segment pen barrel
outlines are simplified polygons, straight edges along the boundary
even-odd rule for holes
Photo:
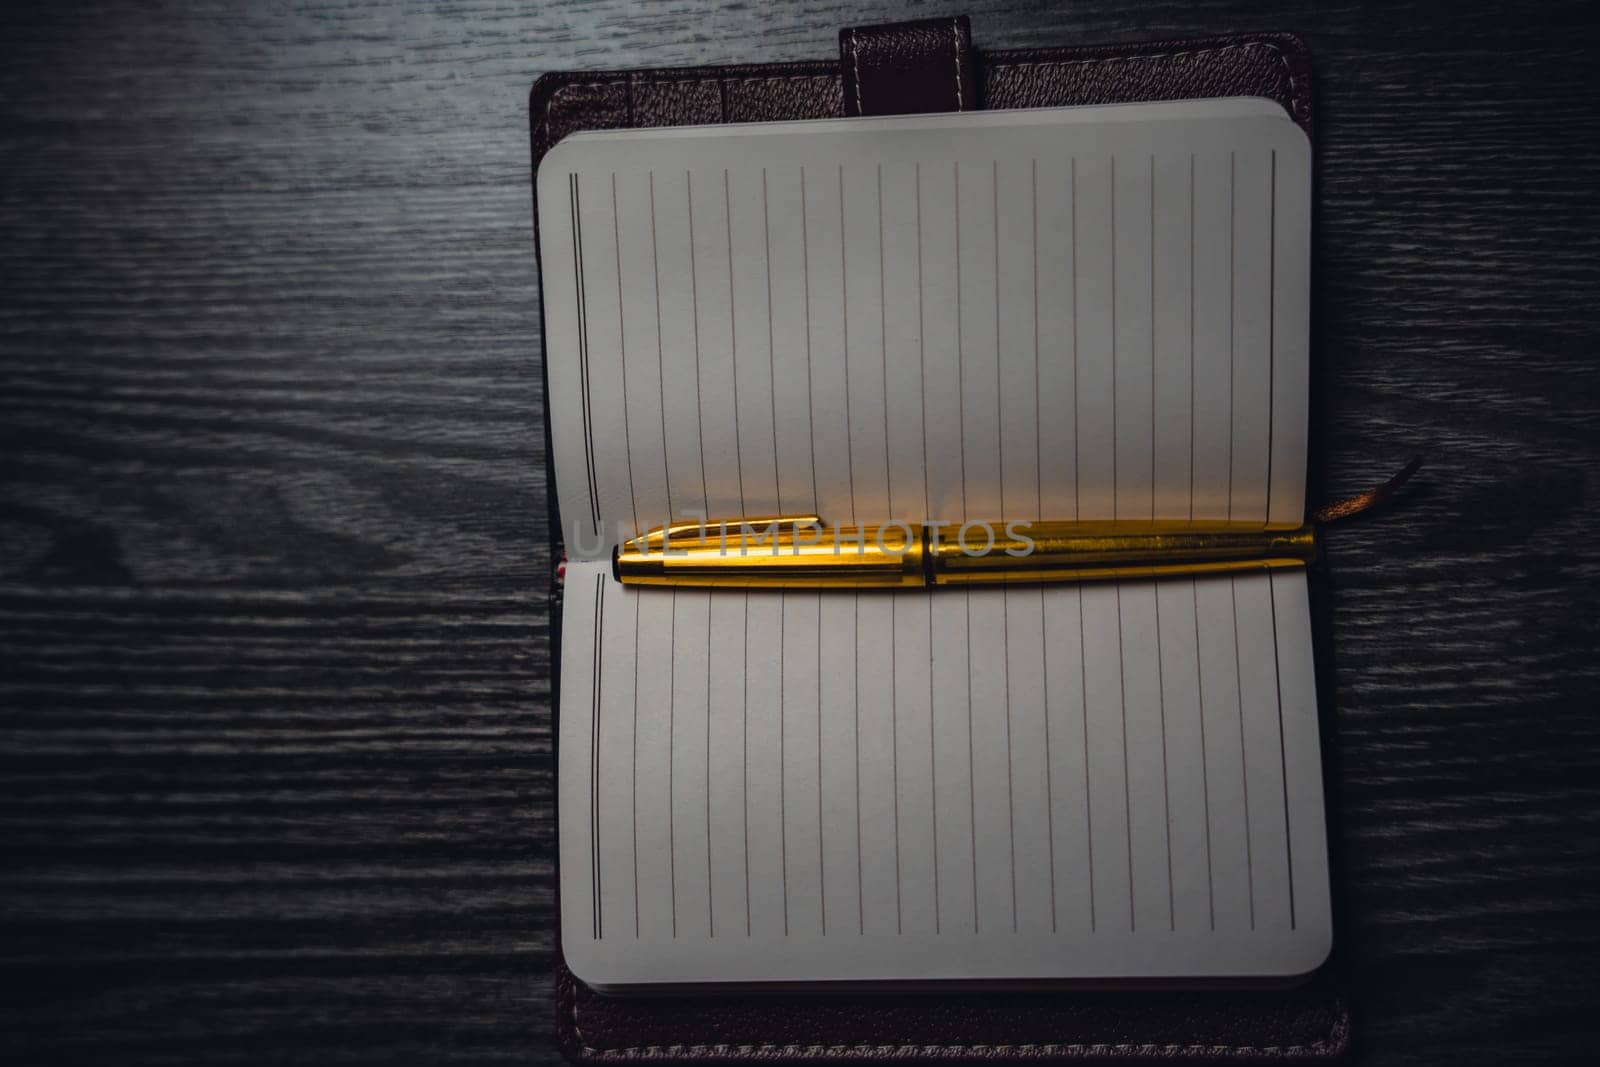
[[[1264,528],[1259,525],[1221,524],[1206,526],[1173,523],[1134,528],[1125,523],[1034,522],[1010,524],[990,545],[974,534],[963,542],[948,535],[929,545],[929,574],[934,585],[1068,582],[1189,576],[1303,566],[1315,557],[1314,527]]]
[[[926,584],[922,528],[905,525],[823,527],[819,524],[762,528],[758,522],[753,530],[732,525],[725,532],[716,524],[663,539],[636,538],[619,547],[613,555],[613,574],[625,584],[689,587],[746,588],[921,588]]]

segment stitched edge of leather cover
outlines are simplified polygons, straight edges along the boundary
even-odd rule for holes
[[[1348,1051],[1351,1026],[1336,967],[1327,964],[1304,985],[1282,990],[1087,992],[1012,991],[890,994],[861,991],[689,994],[629,998],[600,995],[574,978],[560,957],[558,909],[556,984],[558,1038],[564,1053],[577,1063],[642,1059],[687,1062],[1090,1059],[1117,1061],[1185,1060],[1334,1059]],[[1307,48],[1292,34],[1264,33],[1111,46],[980,52],[977,74],[984,109],[1251,95],[1275,99],[1309,135],[1312,130],[1311,68]],[[530,95],[533,170],[554,143],[578,130],[843,117],[844,83],[835,60],[755,65],[550,73],[536,80]],[[552,539],[560,555],[556,498],[547,460]],[[559,593],[551,597],[553,643],[559,649]],[[553,679],[552,716],[558,715],[559,679]]]
[[[999,991],[922,994],[856,992],[680,995],[627,998],[596,995],[561,966],[556,977],[559,1034],[564,1053],[577,1063],[640,1059],[727,1063],[791,1060],[823,1061],[1074,1060],[1145,1062],[1172,1059],[1212,1062],[1271,1059],[1334,1059],[1347,1051],[1351,1024],[1343,1002],[1327,977],[1291,990],[1180,992]]]

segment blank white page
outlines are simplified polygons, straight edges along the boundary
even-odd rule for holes
[[[1308,614],[1303,574],[1095,586],[886,594],[637,590],[613,583],[605,559],[614,541],[676,517],[815,512],[832,521],[1039,518],[1302,520],[1306,434],[1309,152],[1303,133],[1269,104],[1239,100],[584,135],[559,144],[540,165],[539,202],[554,463],[570,555],[563,639],[560,795],[564,953],[576,974],[595,984],[870,979],[1274,976],[1306,972],[1329,948],[1326,860]]]

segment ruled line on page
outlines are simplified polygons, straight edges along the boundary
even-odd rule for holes
[[[581,401],[580,411],[583,429],[587,486],[592,521],[597,534],[601,525],[592,426],[590,365],[588,345],[588,321],[580,207],[579,176],[573,172],[569,177],[574,279],[577,309],[577,345],[580,371]]]
[[[591,708],[591,811],[591,867],[593,894],[593,937],[598,941],[603,935],[603,897],[601,883],[600,806],[601,786],[600,722],[602,703],[602,686],[604,677],[603,640],[604,596],[605,592],[604,575],[596,574],[594,604],[593,659],[593,696]]]
[[[842,164],[837,169],[838,182],[840,231],[841,235],[839,264],[840,278],[842,349],[846,387],[844,393],[845,426],[844,443],[851,523],[858,522],[853,438],[852,402],[849,373],[851,356],[849,324],[849,278],[845,244],[848,228],[845,216],[845,195],[844,168]]]
[[[1195,215],[1196,156],[1192,151],[1189,155],[1189,235],[1188,256],[1189,285],[1188,320],[1189,362],[1189,413],[1190,441],[1188,473],[1188,507],[1187,518],[1192,521],[1194,517],[1194,474],[1196,413],[1195,392],[1195,329],[1196,279],[1195,258],[1196,238]]]
[[[804,327],[806,374],[806,399],[807,403],[812,491],[812,514],[821,510],[817,472],[816,451],[815,386],[813,378],[812,322],[811,303],[811,270],[809,224],[807,200],[806,169],[803,165],[800,170],[800,200]]]
[[[678,601],[677,588],[671,589],[671,620],[668,642],[668,672],[667,689],[668,711],[667,735],[668,801],[667,807],[668,823],[669,880],[672,938],[678,937],[678,915],[676,823],[676,713],[677,709],[676,688],[677,619]]]
[[[1190,580],[1197,648],[1196,653],[1195,688],[1199,710],[1200,753],[1204,822],[1208,921],[1210,930],[1216,929],[1215,890],[1213,866],[1209,769],[1209,751],[1206,740],[1205,691],[1198,645],[1200,628],[1198,585],[1197,579]]]
[[[787,676],[787,634],[788,594],[786,590],[779,593],[779,715],[778,719],[779,771],[779,824],[781,867],[782,873],[783,933],[786,938],[790,932],[790,902],[788,868],[787,766],[787,688],[784,682]]]
[[[1239,744],[1241,772],[1242,808],[1243,815],[1250,929],[1255,930],[1256,914],[1254,865],[1249,793],[1248,762],[1245,721],[1243,710],[1241,655],[1238,628],[1237,578],[1230,576],[1229,580],[1231,611],[1234,639],[1234,661],[1239,727]]]
[[[1005,736],[1007,760],[1007,816],[1010,889],[1011,924],[1013,933],[1018,931],[1017,865],[1016,846],[1016,808],[1013,757],[1012,697],[1011,690],[1009,602],[1012,589],[1002,588],[1001,616],[1003,621],[1002,656],[1004,671]]]
[[[856,881],[858,912],[858,934],[865,934],[865,905],[862,846],[862,826],[860,694],[860,597],[857,591],[853,596],[852,665],[853,716],[854,720],[854,774],[856,854]]]
[[[1079,370],[1079,337],[1078,202],[1077,159],[1075,155],[1070,158],[1071,247],[1072,349],[1074,424],[1073,471],[1074,520],[1082,518],[1081,495],[1081,462],[1082,409]]]
[[[919,372],[919,391],[922,437],[921,467],[923,476],[924,516],[931,516],[930,470],[928,442],[925,292],[922,205],[921,163],[917,162],[914,169],[915,181],[916,228],[917,238],[916,247]]]
[[[1234,508],[1233,461],[1237,425],[1235,417],[1235,393],[1237,378],[1236,316],[1237,207],[1236,153],[1229,151],[1229,204],[1228,307],[1228,423],[1229,429],[1227,471],[1227,518],[1232,521]]]
[[[992,223],[994,234],[994,251],[993,262],[994,276],[993,297],[995,313],[994,339],[996,356],[995,363],[995,409],[999,505],[999,515],[1007,518],[1011,513],[1006,509],[1005,486],[1004,416],[1003,351],[1001,325],[1004,317],[1001,309],[1000,254],[999,160],[993,160],[991,169]]]
[[[1039,312],[1039,247],[1037,157],[1030,161],[1030,202],[1032,290],[1032,307],[1034,391],[1035,471],[1036,519],[1042,520],[1044,504],[1043,477],[1041,362]]]
[[[729,341],[732,366],[732,394],[736,476],[741,515],[748,514],[745,490],[742,427],[739,394],[739,354],[735,289],[732,206],[729,168],[723,167],[724,216],[728,270],[729,310]]]
[[[654,302],[659,395],[659,425],[662,444],[661,459],[665,488],[665,510],[669,522],[673,514],[670,464],[668,460],[667,437],[666,367],[663,341],[660,287],[660,264],[655,189],[655,174],[653,170],[648,175],[650,241],[654,290]]]
[[[974,715],[972,681],[972,663],[970,657],[965,664],[968,774],[967,773],[970,843],[970,866],[973,900],[973,933],[980,933],[980,921],[978,883],[976,798],[976,779],[974,767],[974,753],[973,721]],[[964,588],[965,622],[965,639],[970,648],[971,642],[971,586]]]
[[[743,599],[743,638],[741,662],[741,761],[743,816],[742,824],[743,840],[743,872],[745,907],[745,932],[747,937],[752,935],[751,877],[750,864],[749,736],[749,592],[749,591],[745,589]]]
[[[891,429],[890,351],[891,347],[888,233],[890,229],[886,217],[884,164],[880,161],[874,166],[879,310],[879,383],[882,402],[882,440],[884,455],[885,517],[899,517],[895,505],[895,435]],[[905,911],[902,854],[901,779],[901,705],[899,687],[900,643],[897,639],[889,641],[889,777],[891,802],[894,890],[894,930],[897,937],[905,933]],[[899,636],[901,590],[891,590],[888,594],[889,608],[889,634]],[[897,245],[896,280],[903,285],[906,280],[904,244]],[[904,309],[897,307],[896,333],[902,333]],[[904,226],[896,226],[897,234],[903,232]]]
[[[1091,933],[1097,929],[1094,853],[1092,790],[1088,759],[1089,746],[1086,632],[1082,592],[1081,588],[1075,590],[1079,621],[1080,707],[1082,718],[1082,744],[1085,755],[1084,800],[1084,821],[1087,845],[1089,914]]]
[[[816,718],[816,737],[817,747],[816,770],[817,800],[818,876],[819,896],[818,907],[821,932],[824,937],[827,933],[827,903],[826,846],[823,811],[823,787],[822,674],[822,609],[823,595],[819,592],[816,597],[817,619],[816,642],[817,646],[815,679],[817,695]]]
[[[691,315],[690,320],[694,361],[694,371],[696,406],[695,415],[702,487],[701,501],[709,501],[710,496],[706,470],[704,431],[704,409],[700,330],[698,264],[695,241],[692,170],[685,170],[685,194],[688,235],[689,270],[691,303]]]
[[[1270,525],[1273,476],[1273,452],[1272,411],[1276,396],[1274,386],[1276,363],[1275,340],[1276,289],[1277,160],[1277,153],[1274,149],[1270,154],[1269,197],[1269,226],[1268,249],[1269,263],[1267,275],[1268,317],[1267,335],[1268,355],[1267,417],[1265,499],[1263,526]]]
[[[933,601],[927,598],[928,651],[927,678],[928,684],[929,740],[930,815],[932,826],[931,846],[932,862],[932,882],[934,929],[936,934],[942,932],[942,904],[940,886],[940,873],[941,869],[939,844],[937,731],[934,719],[935,711],[934,672]]]
[[[1136,931],[1136,880],[1134,874],[1134,850],[1132,828],[1131,784],[1127,726],[1126,681],[1126,668],[1122,611],[1122,583],[1117,583],[1114,588],[1116,601],[1116,634],[1118,650],[1118,690],[1122,748],[1124,820],[1126,830],[1129,922],[1129,931]]]
[[[640,617],[642,598],[634,597],[634,653],[631,664],[632,678],[631,776],[631,805],[632,827],[631,857],[632,861],[635,941],[641,937],[639,860],[638,795],[639,655]]]
[[[1108,307],[1111,319],[1109,337],[1111,370],[1109,403],[1112,469],[1112,519],[1120,518],[1121,453],[1121,437],[1118,431],[1118,381],[1120,370],[1118,357],[1117,300],[1117,272],[1116,155],[1112,154],[1109,161],[1110,171],[1109,191],[1110,201],[1107,217],[1110,228],[1109,252],[1110,256],[1109,282],[1110,296]]]
[[[1297,925],[1293,861],[1293,836],[1289,829],[1291,825],[1288,789],[1288,772],[1283,719],[1282,674],[1279,649],[1276,576],[1269,574],[1268,588],[1273,641],[1274,687],[1276,706],[1282,792],[1284,825],[1285,864],[1288,892],[1289,926],[1292,931]]]
[[[1150,352],[1151,377],[1150,394],[1151,417],[1150,424],[1151,455],[1150,470],[1150,520],[1155,520],[1157,511],[1156,496],[1158,483],[1156,466],[1157,452],[1155,445],[1157,438],[1157,387],[1158,375],[1156,363],[1157,324],[1156,281],[1156,185],[1155,156],[1152,152],[1149,157],[1149,181],[1150,185],[1149,206],[1149,250]]]
[[[623,283],[620,216],[618,202],[616,171],[611,171],[610,178],[612,216],[614,243],[616,282],[618,297],[618,339],[620,370],[619,383],[623,416],[621,420],[624,439],[624,449],[632,526],[634,534],[641,532],[634,474],[634,461],[628,388],[628,368],[625,313],[626,298]]]
[[[774,295],[772,275],[771,237],[768,176],[767,168],[763,167],[761,172],[762,182],[763,233],[764,241],[764,259],[763,263],[766,282],[770,403],[774,465],[774,494],[777,504],[778,514],[785,514],[782,491],[781,456],[778,446],[775,323],[773,311]]]
[[[708,592],[707,599],[706,643],[707,649],[705,679],[706,684],[705,767],[704,784],[706,793],[705,820],[707,841],[706,860],[708,936],[715,938],[715,876],[713,866],[712,787],[712,736],[711,713],[712,675],[712,601]]]
[[[962,233],[960,203],[960,163],[955,161],[952,165],[953,189],[953,223],[955,250],[954,263],[955,281],[954,304],[956,328],[958,436],[960,455],[960,494],[963,522],[970,518],[968,502],[966,411],[966,352],[962,306]]]
[[[1035,457],[1035,520],[1042,520],[1044,516],[1041,347],[1040,313],[1038,177],[1038,158],[1030,158],[1030,246]],[[1047,851],[1050,931],[1055,934],[1058,928],[1058,902],[1056,860],[1054,765],[1051,734],[1050,676],[1046,627],[1046,604],[1043,586],[1038,589],[1039,615],[1039,652],[1045,776],[1045,827]]]
[[[1050,929],[1053,934],[1058,930],[1058,896],[1056,878],[1054,761],[1051,739],[1051,693],[1045,593],[1042,585],[1039,590],[1039,647],[1042,682],[1042,704],[1046,782],[1046,803],[1044,808],[1046,820],[1047,854],[1049,869],[1049,899]]]
[[[1171,782],[1170,778],[1165,687],[1165,672],[1160,651],[1162,647],[1159,591],[1153,598],[1155,613],[1156,643],[1157,652],[1154,658],[1161,729],[1161,765],[1162,773],[1163,825],[1165,836],[1166,862],[1169,914],[1169,929],[1176,930],[1176,904],[1173,874],[1172,835],[1172,818],[1170,796]]]
[[[904,933],[900,809],[899,739],[898,662],[898,640],[889,643],[890,658],[891,762],[891,777],[893,806],[895,893],[895,926],[897,935]],[[899,635],[898,607],[901,596],[898,590],[890,593],[891,633]]]
[[[1005,517],[1011,514],[1006,505],[1005,451],[1004,446],[1004,365],[1001,326],[1004,316],[1001,304],[1001,245],[1000,238],[999,159],[991,162],[991,203],[994,244],[993,265],[994,275],[993,296],[995,319],[994,333],[995,353],[995,413],[999,507],[998,515]],[[1012,591],[1007,587],[1001,589],[1002,649],[1007,770],[1007,820],[1011,926],[1013,932],[1018,931],[1018,912],[1014,769],[1013,764],[1013,733],[1010,664],[1010,630],[1009,607]]]
[[[886,505],[885,514],[891,518],[895,516],[889,418],[888,327],[887,312],[888,308],[883,187],[883,168],[880,162],[876,168],[877,218],[877,240],[880,300],[879,305],[881,386],[883,399],[883,432]]]
[[[901,856],[901,783],[899,777],[899,635],[899,590],[890,591],[890,745],[890,788],[894,803],[894,934],[906,934],[906,898],[902,881]],[[877,163],[878,229],[878,338],[882,339],[881,366],[883,396],[883,493],[885,497],[885,515],[894,518],[894,454],[890,439],[890,326],[888,322],[888,254],[885,250],[885,220],[883,216],[883,163]]]
[[[918,314],[919,387],[921,430],[921,461],[925,516],[932,513],[930,484],[929,435],[927,415],[928,385],[926,354],[926,284],[924,252],[922,165],[919,161],[914,164],[915,194],[917,300]],[[929,759],[932,878],[934,933],[942,933],[942,907],[940,879],[937,750],[936,731],[934,724],[935,703],[933,669],[933,600],[927,597],[928,661],[927,665],[929,724]]]

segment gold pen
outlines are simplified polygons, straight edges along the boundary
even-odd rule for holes
[[[918,588],[942,585],[1074,582],[1240,572],[1303,566],[1316,556],[1314,526],[1266,526],[1256,523],[1018,521],[827,526],[815,515],[683,522],[661,527],[625,542],[613,550],[613,574],[625,584],[738,588]]]

